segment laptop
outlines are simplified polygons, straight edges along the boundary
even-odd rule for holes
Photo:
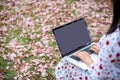
[[[63,58],[68,61],[84,70],[87,70],[88,68],[86,64],[80,60],[81,59],[73,55],[81,51],[87,51],[90,55],[94,62],[97,57],[96,53],[95,55],[94,52],[90,50],[90,47],[96,43],[93,43],[89,34],[89,29],[88,31],[86,20],[83,18],[80,19],[76,20],[63,25],[53,29],[52,31],[55,37],[57,45],[58,45],[59,50],[62,57]]]

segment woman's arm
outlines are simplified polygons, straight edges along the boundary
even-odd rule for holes
[[[103,78],[107,79],[108,78],[113,79],[114,77],[114,80],[115,80],[115,77],[118,77],[118,73],[117,75],[118,71],[120,74],[120,66],[119,68],[114,64],[118,63],[119,60],[118,60],[120,53],[120,48],[119,41],[120,43],[120,38],[115,39],[115,38],[110,40],[106,39],[104,42],[104,44],[101,48],[99,53],[98,58],[93,64],[91,64],[88,70],[92,78],[97,80],[97,78],[103,79]]]
[[[120,66],[118,70],[117,70],[117,66],[116,65],[120,60],[118,60],[120,57],[120,38],[117,38],[117,40],[114,39],[110,41],[111,40],[107,40],[103,41],[105,42],[101,49],[100,50],[98,55],[98,59],[94,62],[93,61],[88,53],[84,51],[85,52],[81,52],[75,55],[77,56],[84,62],[89,66],[89,67],[88,71],[93,79],[97,80],[99,78],[101,79],[106,78],[104,79],[111,78],[115,78],[113,77],[117,76],[117,74],[118,72],[115,72],[118,71],[119,70],[119,72],[120,73]]]

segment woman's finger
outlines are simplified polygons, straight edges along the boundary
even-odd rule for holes
[[[89,49],[95,52],[95,53],[99,53],[99,49],[95,46],[94,46]]]

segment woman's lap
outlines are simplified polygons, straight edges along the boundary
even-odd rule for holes
[[[63,58],[62,60],[61,58],[61,60],[57,66],[56,69],[55,73],[56,77],[57,80],[81,80],[79,79],[83,80],[81,79],[86,80],[90,80],[90,77],[88,72],[83,70],[80,68],[76,66],[71,63],[70,63]]]

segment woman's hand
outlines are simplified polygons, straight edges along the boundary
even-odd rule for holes
[[[89,49],[91,50],[98,54],[99,52],[99,48],[97,44],[95,44]]]
[[[79,57],[83,62],[89,66],[93,63],[93,59],[92,61],[91,57],[87,52],[83,51],[82,52],[76,53],[75,56]]]

